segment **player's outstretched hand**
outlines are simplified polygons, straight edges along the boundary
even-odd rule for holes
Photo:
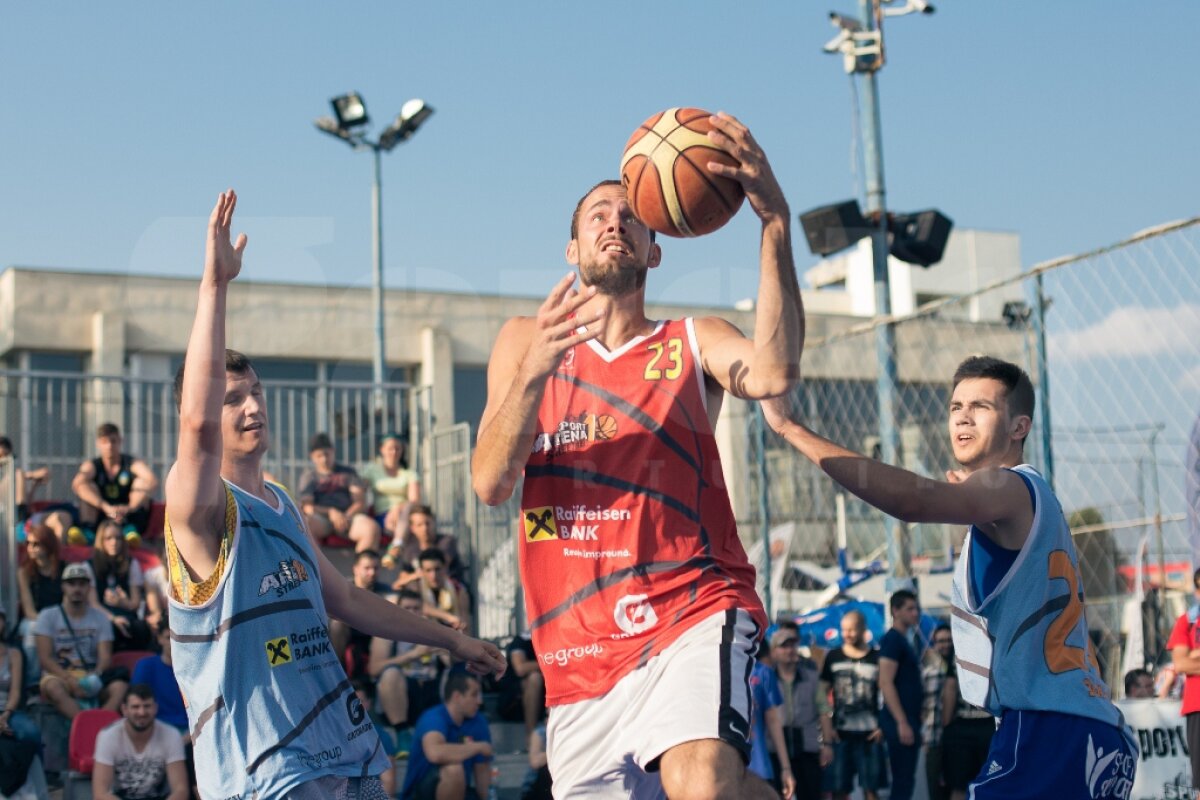
[[[506,667],[506,659],[497,646],[489,642],[476,639],[464,635],[458,639],[458,644],[451,649],[451,654],[456,658],[465,662],[469,671],[477,675],[483,675],[492,674],[498,678],[502,675]]]
[[[594,338],[602,331],[603,310],[584,318],[576,317],[576,312],[597,293],[593,286],[580,292],[573,289],[576,273],[570,272],[556,284],[538,311],[534,331],[521,366],[532,380],[545,380],[556,370],[564,354],[575,345]]]
[[[788,221],[789,211],[785,197],[764,152],[745,125],[731,115],[723,111],[709,118],[713,128],[708,134],[709,139],[740,162],[740,166],[736,167],[710,161],[707,166],[712,173],[735,180],[742,184],[748,200],[755,211],[763,220],[782,217],[784,221]]]
[[[210,216],[207,236],[205,270],[206,277],[221,283],[227,283],[237,277],[240,272],[242,264],[242,255],[248,240],[244,233],[239,235],[235,243],[231,243],[230,229],[237,198],[236,193],[231,189],[220,194]]]

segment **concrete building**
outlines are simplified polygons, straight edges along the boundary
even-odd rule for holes
[[[197,283],[193,279],[10,267],[0,274],[0,368],[24,372],[38,370],[164,381],[172,376],[184,352],[194,310]],[[374,322],[369,289],[238,281],[229,290],[227,343],[251,356],[264,380],[329,382],[370,380]],[[462,421],[476,426],[485,400],[487,358],[502,323],[513,314],[534,314],[542,299],[394,290],[386,292],[385,309],[389,379],[427,388],[435,426]],[[967,230],[952,233],[943,261],[926,270],[891,259],[893,311],[900,316],[931,299],[966,293],[1021,270],[1016,234]],[[861,324],[874,313],[869,240],[863,240],[856,247],[810,268],[803,274],[813,289],[804,291],[809,343]],[[901,381],[944,381],[949,369],[923,354],[937,351],[938,336],[945,335],[950,362],[961,353],[961,331],[954,325],[939,334],[936,324],[902,328],[899,335]],[[804,352],[805,380],[872,380],[875,368],[870,337],[859,336]],[[725,403],[718,434],[738,512],[745,509],[743,469],[729,470],[743,455],[746,406],[736,401]],[[987,326],[999,322],[1003,299],[1019,299],[1020,286],[971,301],[949,315]],[[727,318],[744,331],[753,330],[753,309],[652,305],[647,313],[658,318],[714,314]],[[115,415],[125,398],[94,392],[89,420]],[[906,337],[928,337],[924,347],[904,347]]]

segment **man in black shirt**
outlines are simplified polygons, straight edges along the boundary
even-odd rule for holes
[[[879,725],[879,654],[866,641],[865,619],[861,612],[852,609],[841,619],[842,646],[829,652],[822,668],[818,701],[823,704],[832,691],[832,707],[822,708],[821,726],[825,741],[833,743],[834,752],[832,789],[836,798],[847,798],[852,790],[856,774],[866,800],[875,800],[877,789],[884,785],[883,777],[885,760],[882,744],[883,735]]]
[[[149,523],[151,501],[159,482],[151,468],[142,460],[122,452],[122,437],[118,427],[110,422],[98,426],[96,434],[96,446],[100,457],[82,463],[72,483],[72,489],[80,502],[80,523],[95,530],[101,519],[109,518],[121,526],[132,525],[140,535],[145,533]]]

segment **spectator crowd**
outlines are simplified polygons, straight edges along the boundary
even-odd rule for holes
[[[173,672],[161,532],[154,505],[161,479],[144,460],[126,452],[118,426],[104,423],[95,432],[96,457],[81,463],[71,483],[72,498],[37,499],[50,480],[46,467],[16,470],[20,550],[17,608],[0,611],[0,765],[17,765],[32,782],[47,758],[44,728],[59,717],[66,726],[87,710],[104,709],[118,715],[95,738],[93,797],[190,797],[194,791],[190,738],[183,698]],[[984,765],[995,723],[987,713],[965,703],[958,689],[950,627],[943,623],[922,636],[917,596],[902,589],[890,598],[891,628],[873,642],[862,613],[851,609],[840,621],[840,645],[826,650],[803,642],[795,622],[778,622],[764,640],[751,679],[753,702],[750,768],[788,798],[843,798],[858,790],[869,800],[887,788],[889,797],[905,800],[922,781],[931,800],[961,799]],[[446,651],[368,636],[335,618],[326,634],[393,759],[406,760],[404,775],[385,774],[386,791],[398,797],[487,797],[494,778],[491,728],[483,710],[484,691],[496,694],[493,719],[521,725],[530,763],[521,796],[530,800],[552,797],[546,758],[545,685],[530,631],[519,632],[507,645],[508,670],[498,682],[469,675]],[[353,548],[348,580],[416,614],[465,631],[472,626],[470,571],[454,534],[438,530],[436,511],[423,502],[420,481],[408,465],[405,439],[393,433],[380,438],[377,458],[360,470],[338,461],[331,437],[319,432],[309,442],[309,466],[291,489],[311,534],[325,545]],[[1183,697],[1190,739],[1200,740],[1200,614],[1194,610],[1180,619],[1170,646],[1174,658],[1156,673],[1135,669],[1124,678],[1126,697]],[[12,455],[12,442],[0,435],[0,457]],[[1196,572],[1196,598],[1200,609],[1200,571]]]

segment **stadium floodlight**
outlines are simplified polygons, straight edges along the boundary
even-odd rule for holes
[[[402,106],[401,111],[392,123],[383,132],[380,136],[379,144],[385,151],[393,148],[396,144],[408,140],[434,112],[434,108],[428,105],[422,99],[411,99]]]
[[[338,127],[343,130],[347,130],[365,125],[369,122],[369,118],[364,101],[360,94],[356,92],[351,92],[334,98],[330,102],[336,116]]]
[[[336,115],[336,119],[325,116],[315,119],[314,123],[318,130],[342,140],[356,150],[371,149],[374,159],[374,178],[372,186],[372,242],[373,258],[372,291],[375,316],[375,337],[373,359],[373,375],[376,408],[381,412],[385,411],[383,387],[386,360],[384,348],[384,296],[383,287],[381,154],[390,151],[397,144],[410,138],[435,109],[418,99],[410,100],[403,105],[400,113],[375,141],[368,138],[365,127],[369,120],[364,99],[356,91],[333,98],[330,102]]]
[[[339,127],[336,120],[327,116],[323,116],[314,120],[314,124],[318,130],[347,142],[352,146],[356,146],[353,138],[349,132]]]

